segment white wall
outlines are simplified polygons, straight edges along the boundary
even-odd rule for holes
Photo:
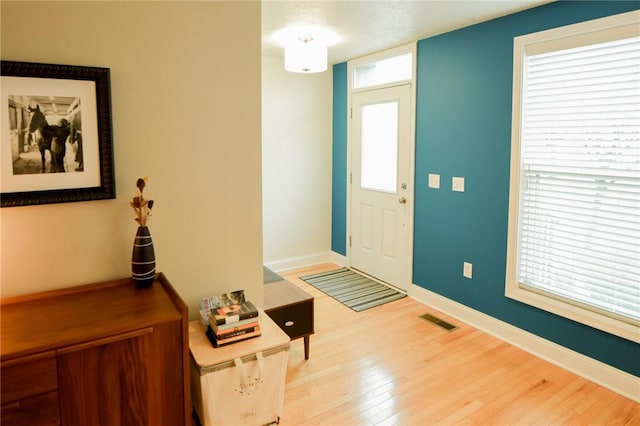
[[[309,74],[297,74],[284,71],[283,58],[262,57],[262,92],[263,224],[263,252],[265,263],[277,269],[291,265],[314,261],[320,257],[328,258],[330,252],[331,216],[332,75],[330,67],[325,73]]]
[[[1,1],[1,53],[4,60],[110,67],[111,71],[111,95],[117,200],[111,200],[0,209],[1,239],[1,293],[3,297],[129,276],[132,245],[137,226],[129,204],[138,177],[149,176],[146,194],[156,202],[149,226],[154,240],[158,270],[164,272],[189,305],[191,318],[195,318],[200,297],[244,287],[250,299],[262,306],[261,151],[261,25],[260,2],[16,2]]]

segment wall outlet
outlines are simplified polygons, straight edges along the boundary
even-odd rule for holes
[[[465,186],[464,177],[453,177],[452,180],[452,190],[458,192],[464,192],[464,191]]]
[[[463,275],[465,278],[472,279],[472,264],[467,262],[464,262],[463,265]]]
[[[439,189],[440,187],[440,175],[438,174],[429,174],[428,177],[428,187],[430,188]]]

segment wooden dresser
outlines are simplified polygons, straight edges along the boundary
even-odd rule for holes
[[[188,425],[191,421],[189,373],[188,318],[187,307],[161,272],[151,288],[137,289],[129,278],[4,299],[0,306],[0,367],[2,408],[0,422],[4,426],[21,425]]]

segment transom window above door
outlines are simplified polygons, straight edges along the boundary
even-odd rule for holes
[[[354,68],[353,81],[353,89],[361,89],[393,83],[411,81],[412,77],[413,63],[413,53],[403,54],[359,65]]]

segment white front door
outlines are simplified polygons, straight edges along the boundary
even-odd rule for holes
[[[354,93],[352,99],[351,147],[350,260],[352,267],[406,291],[411,277],[410,249],[411,239],[409,222],[413,205],[413,193],[411,173],[411,85],[404,85]]]

